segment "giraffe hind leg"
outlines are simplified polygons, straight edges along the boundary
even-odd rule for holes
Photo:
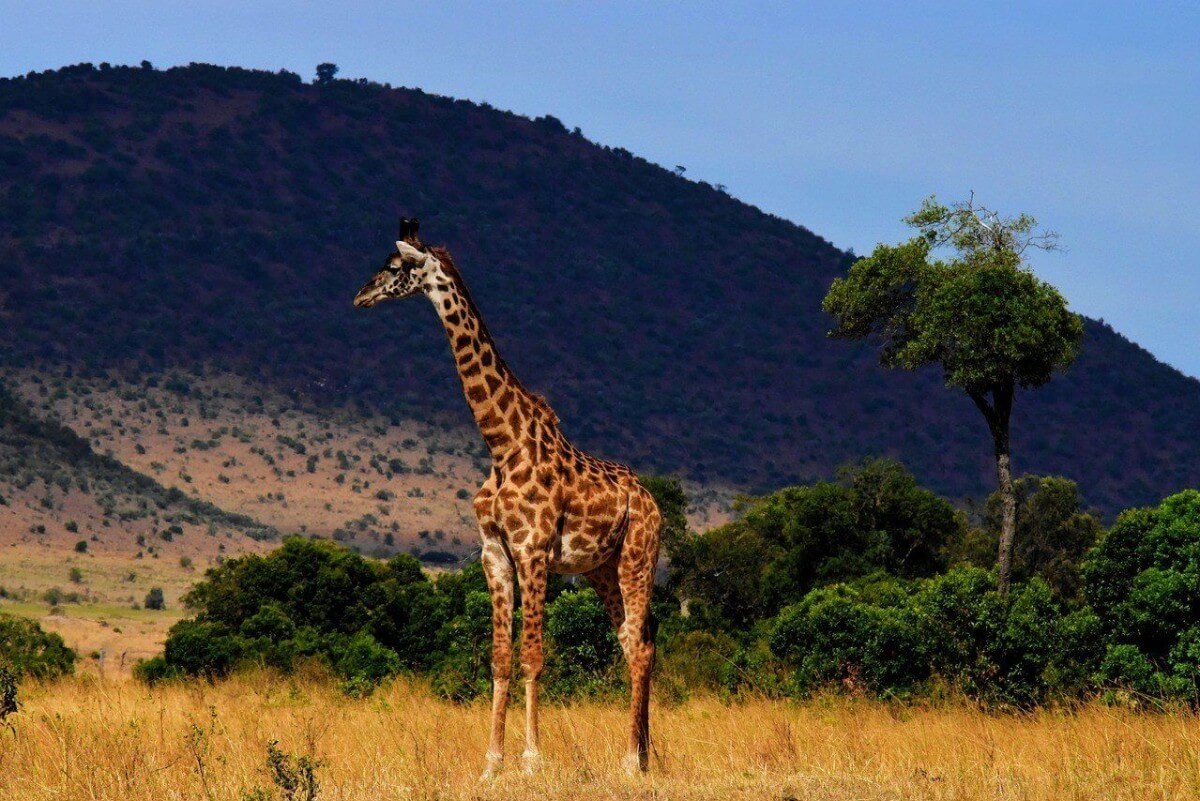
[[[625,614],[618,576],[618,558],[615,554],[610,560],[597,568],[584,574],[586,580],[600,598],[606,609],[615,630],[619,637]]]
[[[650,608],[659,547],[658,517],[656,513],[646,519],[633,521],[617,562],[617,574],[624,615],[618,636],[630,670],[631,700],[629,740],[629,749],[623,761],[624,768],[631,773],[647,770],[650,745],[649,716],[650,684],[656,654],[654,625]]]

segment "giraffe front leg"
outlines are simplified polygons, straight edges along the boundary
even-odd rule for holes
[[[522,608],[522,630],[521,659],[525,683],[526,705],[526,747],[522,756],[524,769],[528,773],[535,773],[541,767],[541,757],[538,715],[539,711],[538,684],[544,663],[543,644],[543,622],[548,571],[548,554],[539,551],[520,555],[516,560],[520,584]]]
[[[500,535],[484,531],[481,560],[492,603],[492,622],[493,632],[492,655],[493,696],[491,712],[491,734],[486,758],[487,763],[480,780],[491,780],[502,770],[504,757],[505,726],[512,666],[512,626],[514,575],[513,565]]]

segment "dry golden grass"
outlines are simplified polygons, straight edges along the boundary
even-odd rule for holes
[[[618,705],[587,704],[547,709],[544,718],[545,769],[530,778],[516,770],[520,715],[510,722],[510,768],[495,784],[477,784],[488,717],[482,704],[464,707],[433,700],[420,686],[398,683],[363,701],[343,697],[327,682],[311,678],[281,679],[262,674],[240,677],[218,685],[198,684],[147,689],[129,681],[101,681],[88,676],[24,690],[25,702],[12,731],[0,731],[0,798],[25,801],[116,799],[123,801],[202,799],[239,801],[257,788],[271,787],[265,761],[267,742],[277,738],[284,750],[319,758],[320,799],[494,798],[831,799],[1187,799],[1200,797],[1200,720],[1191,715],[1164,716],[1093,706],[1075,712],[1047,711],[1021,716],[987,715],[964,707],[904,709],[840,698],[799,705],[763,700],[730,705],[708,698],[653,710],[656,750],[649,776],[626,778],[618,768],[625,714]]]

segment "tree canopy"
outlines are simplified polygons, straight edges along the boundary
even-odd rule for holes
[[[1048,382],[1054,371],[1067,368],[1076,357],[1083,324],[1079,316],[1070,312],[1061,293],[1024,268],[1019,253],[1011,249],[962,249],[956,258],[945,261],[930,258],[939,236],[924,234],[897,246],[879,245],[871,255],[854,263],[846,277],[834,280],[823,306],[838,322],[831,335],[838,338],[866,338],[880,341],[883,365],[911,369],[937,364],[942,368],[947,385],[979,395],[1012,383],[1030,389]]]
[[[947,385],[964,390],[985,418],[993,443],[1003,514],[998,558],[1000,591],[1006,592],[1010,583],[1012,545],[1015,531],[1015,505],[1010,457],[1010,420],[1016,387],[1033,388],[1045,384],[1056,370],[1066,369],[1076,359],[1083,330],[1082,318],[1070,312],[1061,293],[1029,271],[1023,255],[1030,248],[1055,249],[1058,235],[1035,231],[1036,220],[1026,214],[1007,218],[975,202],[974,197],[948,207],[931,197],[906,220],[920,235],[898,246],[880,244],[871,255],[854,263],[845,277],[834,280],[822,305],[837,321],[830,336],[879,341],[882,365],[913,370],[929,365],[940,365]],[[948,246],[955,254],[949,260],[931,259],[933,250]]]

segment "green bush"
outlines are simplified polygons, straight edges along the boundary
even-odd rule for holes
[[[186,675],[179,667],[168,664],[166,657],[161,655],[137,662],[133,669],[133,678],[148,684],[152,684],[171,679],[180,678]]]
[[[172,627],[165,645],[164,655],[167,665],[189,675],[217,677],[227,674],[245,653],[247,645],[245,640],[222,623],[194,620],[182,620]]]
[[[1026,552],[1025,575],[1006,596],[998,591],[994,572],[966,563],[938,573],[932,551],[912,565],[897,555],[897,543],[951,546],[961,524],[885,463],[863,468],[840,485],[826,484],[811,493],[781,493],[751,504],[744,519],[701,536],[676,531],[677,558],[667,587],[656,587],[651,606],[660,622],[658,677],[667,699],[693,691],[803,695],[829,687],[884,698],[905,698],[947,687],[990,707],[1021,708],[1098,691],[1196,702],[1200,666],[1200,492],[1182,492],[1153,509],[1127,511],[1089,553],[1080,570],[1073,569],[1080,538],[1061,530],[1091,531],[1091,522],[1075,519],[1073,495],[1059,483],[1039,484],[1041,544]],[[247,662],[291,670],[300,657],[323,659],[351,693],[367,692],[387,677],[406,670],[427,675],[437,694],[463,702],[488,693],[491,686],[492,604],[479,563],[429,579],[410,555],[372,561],[330,542],[293,538],[271,554],[243,556],[211,569],[184,600],[195,616],[172,627],[163,656],[137,665],[137,676],[147,681],[197,675],[219,677]],[[592,589],[574,589],[555,577],[547,591],[545,688],[550,698],[622,691],[626,674],[606,609]],[[805,586],[809,589],[770,616],[764,590],[788,600]],[[828,539],[846,535],[867,550],[857,554]],[[801,564],[803,555],[818,555],[819,568]],[[1071,576],[1081,576],[1085,593],[1074,592]],[[820,509],[845,519],[818,521]],[[902,533],[904,519],[917,528]]]
[[[355,689],[360,691],[374,686],[385,679],[398,673],[401,668],[401,662],[396,652],[383,646],[369,634],[359,633],[344,643],[340,643],[332,649],[334,667],[337,673]]]
[[[1183,698],[1195,703],[1200,701],[1196,680],[1200,644],[1196,621],[1200,619],[1200,491],[1188,490],[1165,499],[1158,507],[1125,511],[1093,550],[1083,567],[1085,595],[1100,621],[1108,646],[1098,675],[1105,683],[1153,696]]]
[[[735,691],[739,684],[737,661],[740,649],[737,642],[728,634],[703,630],[692,630],[680,632],[663,640],[658,655],[662,673],[681,683],[684,689],[718,691],[726,693]]]
[[[912,583],[876,579],[812,590],[800,603],[788,606],[775,618],[769,639],[772,652],[792,669],[790,692],[804,694],[821,687],[857,688],[877,697],[901,697],[919,692],[936,679],[987,705],[1025,707],[1041,702],[1051,695],[1076,693],[1084,689],[1097,658],[1097,618],[1084,610],[1064,616],[1051,588],[1039,578],[1017,586],[1007,597],[997,592],[993,573],[964,565],[942,575]]]
[[[163,610],[165,607],[165,602],[163,590],[159,587],[153,587],[148,592],[144,600],[144,607],[149,610]]]
[[[485,590],[471,589],[462,598],[462,611],[447,623],[442,634],[444,654],[434,669],[432,686],[435,692],[448,699],[463,702],[488,693],[491,685],[491,673],[492,609],[490,597]]]
[[[149,682],[182,675],[222,676],[243,664],[263,664],[288,672],[302,656],[322,659],[342,679],[348,692],[367,692],[385,678],[404,670],[433,672],[435,686],[446,696],[465,700],[487,689],[490,682],[491,604],[478,563],[430,581],[415,558],[399,554],[385,563],[367,559],[333,542],[290,537],[281,548],[265,556],[249,555],[232,559],[213,569],[183,599],[196,616],[172,627],[162,658],[141,663],[137,675]]]
[[[304,644],[315,638],[311,630],[302,634],[278,604],[269,603],[263,605],[256,613],[242,623],[238,633],[241,640],[239,647],[240,658],[252,660],[286,671],[292,667],[295,658],[310,651]]]
[[[28,676],[42,679],[59,677],[73,672],[77,654],[65,645],[64,641],[58,634],[44,631],[35,620],[0,613],[0,666],[7,666],[19,676]]]
[[[684,598],[702,600],[725,621],[730,632],[748,630],[753,621],[772,615],[784,606],[801,601],[810,590],[833,583],[852,580],[881,570],[905,579],[934,575],[946,566],[946,545],[962,537],[966,522],[950,503],[920,486],[901,464],[887,460],[868,460],[843,470],[840,481],[785,488],[767,496],[748,501],[741,519],[703,534],[682,538],[672,553],[672,584]]]
[[[551,645],[546,667],[547,689],[551,694],[566,696],[595,692],[603,688],[606,671],[610,670],[620,649],[610,618],[601,600],[592,589],[562,592],[546,609],[545,630]]]
[[[1039,702],[1058,687],[1051,686],[1050,677],[1061,672],[1063,616],[1048,585],[1039,578],[1015,587],[1007,597],[996,591],[994,574],[972,567],[961,567],[927,581],[915,597],[922,639],[930,646],[930,670],[969,696],[990,704],[1026,706]]]
[[[882,605],[868,600],[853,586],[835,585],[812,591],[799,603],[786,607],[776,619],[770,638],[771,650],[794,669],[792,678],[794,692],[806,693],[821,686],[836,685],[861,689],[880,697],[909,693],[928,676],[928,665],[919,635],[913,610],[903,605]]]

